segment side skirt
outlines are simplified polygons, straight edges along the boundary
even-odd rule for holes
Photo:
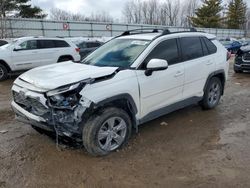
[[[167,114],[168,114],[177,110],[184,108],[193,104],[195,104],[202,100],[202,97],[194,97],[187,99],[176,103],[165,107],[155,111],[151,112],[147,115],[141,119],[139,121],[139,125],[140,125],[155,119]]]

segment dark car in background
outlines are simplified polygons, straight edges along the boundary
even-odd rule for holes
[[[9,43],[8,42],[8,41],[1,39],[0,40],[0,46],[2,46]]]
[[[102,45],[104,43],[97,41],[77,41],[75,42],[74,42],[80,50],[81,59],[83,59],[90,53]]]
[[[250,45],[242,47],[237,51],[235,58],[234,67],[235,74],[236,73],[242,73],[244,71],[250,71]]]

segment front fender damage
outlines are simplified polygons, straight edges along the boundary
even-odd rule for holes
[[[63,109],[64,108],[59,109],[51,106],[51,118],[48,122],[55,130],[58,135],[67,136],[67,137],[80,136],[81,134],[81,124],[83,120],[83,116],[86,110],[90,107],[93,102],[85,97],[81,97],[81,98],[78,103],[78,104],[71,108],[67,108]]]

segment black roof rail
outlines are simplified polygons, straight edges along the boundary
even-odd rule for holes
[[[126,31],[121,34],[120,36],[132,35],[136,34],[151,33],[158,33],[159,31],[160,30],[164,32],[166,30],[168,30],[169,33],[170,31],[166,28],[138,28],[140,29],[128,30]]]
[[[152,28],[148,27],[150,28],[141,28],[132,30],[128,30],[124,32],[120,35],[114,38],[117,38],[123,36],[134,35],[138,34],[155,33],[161,33],[158,31],[162,31],[162,33],[158,36],[156,38],[166,35],[179,33],[192,32],[198,32],[196,28],[182,28],[185,30],[181,31],[172,32],[166,27],[156,28]],[[190,30],[187,30],[188,29]]]

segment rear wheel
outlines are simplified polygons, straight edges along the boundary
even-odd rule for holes
[[[216,77],[212,77],[214,78],[211,78],[208,84],[206,89],[205,90],[204,96],[202,102],[201,100],[201,105],[203,108],[204,109],[211,109],[215,108],[218,104],[220,100],[222,93],[222,84],[220,79]]]
[[[83,137],[83,144],[87,151],[91,154],[95,156],[103,156],[108,154],[122,147],[127,143],[129,138],[131,134],[132,124],[130,118],[126,112],[121,109],[111,107],[103,110],[100,115],[97,115],[92,118],[84,125],[83,130],[82,139]]]
[[[4,65],[0,64],[0,81],[6,80],[8,77],[8,71],[6,67]]]

